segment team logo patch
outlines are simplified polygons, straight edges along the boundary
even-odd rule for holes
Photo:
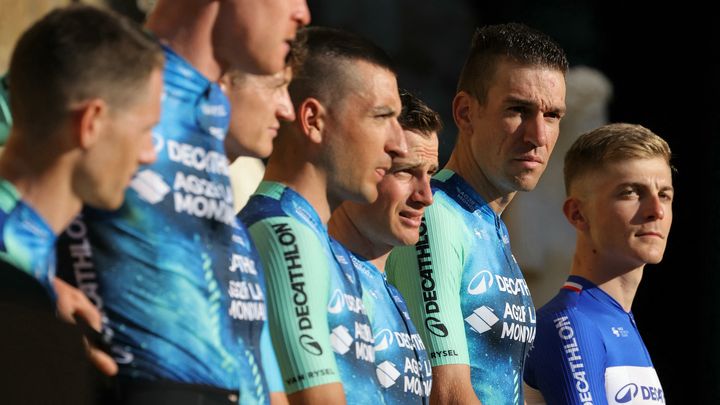
[[[387,329],[383,329],[374,336],[374,341],[377,342],[374,348],[376,352],[382,351],[387,349],[393,342],[393,335],[391,330]]]
[[[439,337],[443,337],[448,336],[448,331],[446,326],[438,319],[434,317],[430,316],[431,317],[426,317],[425,321],[425,325],[428,330],[433,334]]]
[[[614,336],[615,335],[617,337],[628,337],[629,333],[629,332],[622,327],[611,327],[611,330]]]
[[[494,324],[496,324],[500,319],[495,315],[491,309],[486,306],[482,306],[474,310],[472,314],[464,319],[471,327],[476,332],[481,334],[490,330]]]
[[[493,277],[492,273],[488,270],[480,270],[471,280],[468,284],[467,292],[472,295],[479,295],[485,293],[493,284]]]
[[[332,330],[330,338],[330,342],[333,349],[336,353],[343,355],[349,351],[354,339],[345,326],[341,325]]]
[[[629,383],[618,390],[615,396],[615,400],[619,403],[627,403],[634,399],[637,395],[639,391],[638,386],[633,383]]]
[[[336,289],[333,294],[328,304],[328,312],[333,314],[337,314],[341,312],[343,308],[344,300],[343,294],[340,289]]]
[[[387,388],[395,384],[396,381],[401,374],[399,370],[391,362],[386,360],[377,366],[376,370],[376,374],[378,379],[380,383],[383,388]]]
[[[164,148],[165,143],[163,137],[160,133],[152,131],[152,141],[154,149],[156,154],[159,154]]]
[[[139,172],[135,175],[130,184],[130,187],[137,192],[140,198],[152,204],[156,204],[162,201],[166,195],[170,192],[171,188],[163,179],[159,174],[151,170],[147,169]]]
[[[311,336],[306,334],[300,335],[299,341],[302,348],[309,353],[313,355],[318,356],[322,354],[323,352],[322,348],[318,342]]]

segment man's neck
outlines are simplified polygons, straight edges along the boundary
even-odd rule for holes
[[[483,172],[482,168],[473,156],[469,145],[466,144],[459,147],[455,147],[445,168],[453,171],[464,179],[488,204],[496,214],[501,215],[504,210],[512,200],[516,192],[507,193],[497,189]],[[462,136],[458,134],[458,139]]]
[[[571,274],[583,277],[594,283],[619,303],[627,313],[631,310],[632,304],[643,275],[644,265],[638,267],[600,256],[593,248],[582,242],[579,235],[572,267]]]
[[[17,141],[17,137],[11,136],[0,158],[0,177],[10,182],[17,190],[23,201],[34,209],[47,223],[56,235],[62,232],[80,211],[82,207],[82,203],[72,190],[72,157],[69,153],[63,154],[57,154],[57,149],[49,146],[40,149],[32,148]]]
[[[315,210],[319,216],[323,224],[327,224],[333,208],[328,200],[327,177],[323,171],[312,163],[308,161],[298,161],[297,156],[302,156],[302,152],[289,157],[281,151],[276,149],[266,168],[263,180],[279,182],[289,187],[306,199]]]
[[[184,1],[177,4],[168,1],[159,3],[157,7],[150,16],[147,23],[147,28],[155,34],[161,41],[169,46],[209,80],[218,81],[222,73],[221,63],[216,59],[212,44],[213,29],[219,8],[218,2],[193,1]]]
[[[357,226],[347,209],[351,203],[347,201],[338,207],[333,213],[328,224],[328,229],[331,236],[352,252],[371,262],[375,267],[384,272],[385,264],[392,248],[392,246],[380,244],[376,243],[362,232],[361,228]]]

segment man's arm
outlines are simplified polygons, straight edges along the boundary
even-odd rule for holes
[[[466,404],[473,405],[481,405],[480,401],[477,397],[472,387],[470,376],[470,369],[469,365],[461,364],[453,364],[433,367],[433,386],[431,390],[430,400],[430,404],[437,404],[462,405]],[[443,385],[438,388],[437,381],[442,381]]]
[[[324,247],[310,228],[292,218],[284,217],[276,217],[263,220],[252,225],[249,230],[260,256],[265,270],[270,334],[290,404],[316,403],[320,399],[327,403],[345,404],[345,398],[330,339],[327,315],[327,308],[329,296],[330,270]]]
[[[271,405],[288,405],[288,400],[283,387],[282,377],[272,344],[270,338],[269,325],[267,320],[263,324],[260,342],[260,349],[263,368],[268,387],[270,394],[270,401]]]
[[[289,403],[293,405],[305,405],[328,404],[335,404],[344,405],[347,403],[343,389],[342,383],[329,383],[309,388],[288,395]],[[358,395],[365,395],[361,393],[358,393]]]
[[[426,346],[433,370],[433,381],[431,393],[431,404],[480,404],[479,400],[472,387],[470,376],[469,359],[460,298],[460,283],[463,269],[464,245],[464,236],[458,233],[465,227],[458,219],[438,204],[434,204],[426,212],[420,230],[420,239],[415,246],[394,249],[389,258],[387,266],[388,278],[402,294],[406,301],[410,314]]]
[[[583,405],[590,402],[596,405],[608,404],[605,389],[605,372],[606,350],[600,334],[594,321],[573,309],[554,313],[538,314],[537,332],[533,347],[528,356],[524,373],[524,381],[531,394],[526,396],[530,405],[542,403],[555,404]],[[532,389],[541,391],[542,399],[538,399],[533,393]]]

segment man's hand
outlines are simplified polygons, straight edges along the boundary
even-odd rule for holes
[[[102,325],[101,318],[101,314],[88,298],[78,289],[70,285],[56,277],[54,280],[54,286],[57,296],[57,308],[58,316],[64,321],[75,324],[77,319],[81,319],[96,331],[100,331]],[[91,362],[104,374],[111,376],[116,374],[118,370],[117,364],[109,355],[88,342],[87,338],[85,338],[86,345],[88,349],[88,355]]]

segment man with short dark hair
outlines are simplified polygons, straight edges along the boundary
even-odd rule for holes
[[[377,198],[377,185],[391,165],[392,156],[405,153],[406,143],[397,119],[401,108],[394,71],[387,55],[375,45],[353,34],[328,28],[314,27],[306,30],[308,55],[299,73],[289,85],[295,109],[296,122],[282,124],[263,181],[240,215],[250,231],[266,270],[271,333],[289,401],[294,404],[315,403],[337,404],[382,401],[375,376],[373,339],[357,276],[352,268],[341,267],[333,255],[326,227],[331,211],[344,200],[372,202]]]
[[[525,356],[535,334],[534,307],[524,278],[512,254],[506,228],[499,216],[518,191],[529,191],[534,188],[546,166],[559,133],[559,122],[565,111],[565,74],[568,64],[563,50],[544,34],[520,24],[504,24],[483,27],[477,30],[459,80],[458,91],[453,101],[453,116],[459,131],[457,142],[447,166],[433,177],[434,203],[426,210],[418,243],[413,247],[396,248],[390,256],[387,265],[388,278],[405,297],[412,317],[427,346],[433,368],[432,403],[463,403],[514,404],[523,402],[522,373]]]
[[[123,207],[111,213],[87,209],[69,229],[60,250],[64,267],[107,317],[106,333],[112,336],[113,351],[119,364],[119,402],[131,404],[214,404],[237,403],[268,403],[269,395],[261,359],[260,338],[266,316],[261,270],[255,267],[253,247],[243,226],[236,221],[223,144],[231,107],[217,83],[224,71],[238,69],[257,74],[272,74],[281,70],[297,28],[310,22],[306,0],[159,0],[146,25],[161,41],[167,59],[162,119],[152,133],[159,160],[152,165],[143,166],[134,176]]]
[[[100,316],[96,312],[65,310],[66,301],[56,299],[56,294],[70,288],[55,279],[55,239],[80,211],[83,204],[101,209],[116,209],[122,204],[125,190],[139,165],[152,163],[156,157],[151,141],[151,131],[160,119],[163,59],[160,46],[131,22],[112,13],[86,6],[72,6],[54,10],[32,25],[20,38],[12,54],[8,79],[12,91],[9,98],[14,122],[8,141],[0,158],[0,264],[0,297],[3,331],[0,335],[4,362],[2,382],[20,381],[2,392],[4,400],[15,401],[14,393],[19,393],[21,403],[33,403],[35,396],[49,395],[56,402],[79,403],[66,397],[84,376],[73,373],[75,360],[64,357],[71,349],[61,330],[51,327],[56,310],[70,322],[81,320],[100,330]],[[109,356],[92,347],[91,358],[104,373],[113,374],[118,368]],[[58,387],[62,381],[44,381],[38,369],[45,369],[49,379],[69,378],[66,388]],[[48,370],[69,370],[53,377]],[[35,369],[31,378],[26,374],[28,367]],[[81,387],[86,393],[91,391],[90,385]],[[90,305],[82,295],[76,298]],[[57,384],[48,392],[47,384]]]
[[[335,253],[343,262],[352,264],[356,268],[362,285],[363,297],[375,338],[375,356],[376,372],[386,404],[428,403],[432,382],[430,365],[425,347],[408,313],[404,300],[398,291],[387,282],[384,272],[386,260],[394,246],[411,245],[418,241],[421,219],[425,208],[432,203],[432,192],[430,188],[430,178],[438,169],[438,140],[437,133],[441,128],[440,116],[420,100],[408,92],[401,92],[402,108],[399,121],[407,138],[408,150],[406,156],[395,156],[390,169],[378,186],[378,200],[369,204],[345,201],[333,212],[328,227],[331,236],[336,239],[332,244]]]

